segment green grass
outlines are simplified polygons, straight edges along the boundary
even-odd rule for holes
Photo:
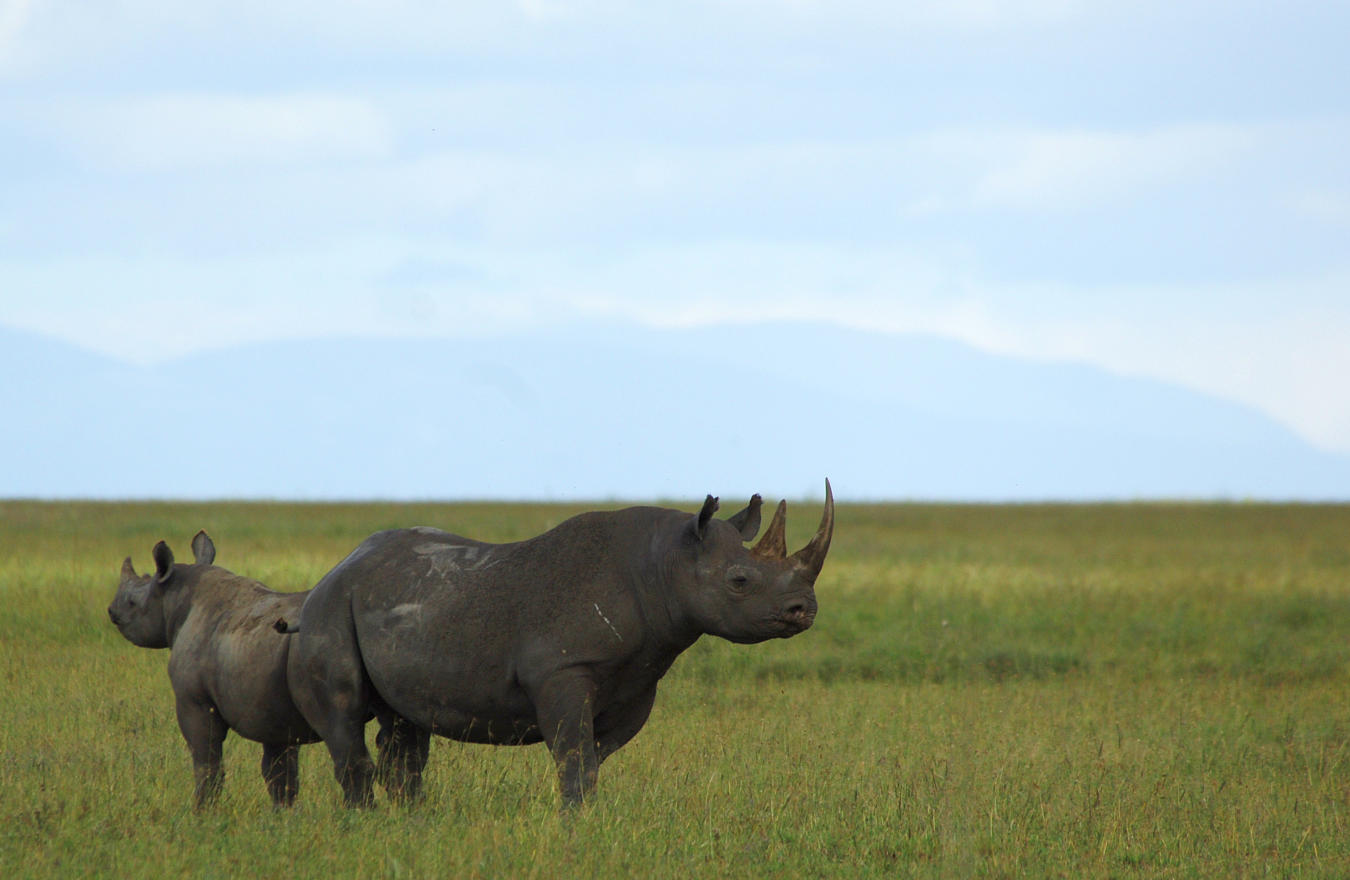
[[[273,813],[257,771],[260,746],[230,737],[223,802],[202,815],[191,811],[191,765],[174,721],[164,653],[123,642],[104,614],[124,555],[145,570],[153,542],[165,537],[183,561],[198,527],[213,533],[221,564],[285,590],[307,588],[372,530],[427,523],[490,540],[533,535],[581,508],[537,505],[355,505],[0,502],[0,873],[5,876],[494,877],[626,876],[1127,877],[1350,876],[1350,507],[1247,505],[982,506],[840,506],[834,547],[818,587],[820,618],[802,637],[747,647],[705,638],[674,665],[646,729],[602,768],[596,802],[562,819],[550,760],[541,748],[499,749],[434,740],[422,805],[346,813],[322,745],[302,750],[302,793],[293,811]],[[790,544],[805,543],[819,511],[794,504]]]

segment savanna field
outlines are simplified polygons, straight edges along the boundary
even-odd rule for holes
[[[187,562],[193,533],[205,527],[219,548],[216,563],[285,591],[307,589],[373,530],[425,523],[493,542],[526,538],[589,506],[472,504],[0,503],[0,876],[9,877],[671,877],[1348,877],[1350,866],[1350,506],[1148,504],[1019,506],[851,505],[840,499],[833,547],[817,586],[820,611],[814,628],[796,638],[743,647],[705,637],[674,664],[643,732],[602,766],[595,802],[561,818],[553,764],[543,747],[496,748],[433,740],[423,803],[346,812],[323,745],[302,749],[300,796],[293,810],[274,813],[257,769],[262,747],[232,736],[225,743],[225,794],[212,810],[193,812],[191,764],[175,720],[164,652],[132,647],[106,618],[123,557],[151,571],[150,547],[162,538]],[[789,547],[804,545],[819,520],[819,504],[793,503],[789,511]]]

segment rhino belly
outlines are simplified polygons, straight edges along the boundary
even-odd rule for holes
[[[445,613],[437,614],[417,603],[405,602],[381,609],[367,607],[355,616],[362,662],[379,698],[401,716],[438,735],[466,742],[520,744],[539,742],[534,707],[518,681],[509,646],[498,640],[482,638],[482,633],[493,631],[489,625],[468,625]]]
[[[246,739],[267,743],[300,743],[317,741],[318,737],[294,704],[288,686],[286,669],[289,640],[272,632],[245,632],[221,636],[218,646],[216,675],[212,676],[211,695],[222,718],[231,729]]]

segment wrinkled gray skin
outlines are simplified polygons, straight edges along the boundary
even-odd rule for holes
[[[196,807],[204,807],[218,795],[225,777],[220,758],[227,729],[263,744],[262,774],[275,806],[290,806],[298,789],[298,746],[320,738],[293,703],[286,679],[287,660],[294,637],[279,635],[273,627],[278,618],[297,616],[307,593],[277,593],[258,582],[213,565],[216,548],[203,530],[192,541],[196,564],[175,564],[172,552],[162,540],[154,548],[155,573],[137,576],[129,557],[124,561],[118,590],[107,612],[125,639],[144,648],[171,648],[168,669],[176,700],[177,721],[193,758]]]
[[[760,528],[760,497],[727,521],[712,518],[718,501],[710,495],[699,514],[648,507],[582,514],[535,538],[496,546],[425,527],[381,532],[370,537],[316,584],[302,610],[288,669],[297,704],[327,744],[348,806],[373,804],[372,781],[378,777],[395,800],[418,797],[431,734],[469,742],[500,744],[546,743],[556,762],[564,806],[576,805],[593,792],[600,764],[635,735],[648,719],[659,681],[679,654],[707,632],[742,644],[789,637],[810,627],[818,610],[813,588],[829,547],[833,528],[833,501],[828,482],[825,511],[817,534],[807,546],[789,558],[784,541],[785,504],[781,502],[767,533],[753,549],[742,547]],[[364,745],[363,726],[372,711],[384,726],[378,768]]]

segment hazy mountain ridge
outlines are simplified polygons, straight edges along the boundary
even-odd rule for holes
[[[1029,499],[1142,498],[1350,498],[1350,457],[1320,452],[1271,419],[1245,407],[1156,382],[1126,378],[1081,365],[1045,364],[995,356],[943,339],[881,335],[810,325],[781,324],[663,331],[634,327],[595,327],[485,339],[320,340],[257,344],[139,367],[19,331],[0,330],[0,364],[12,379],[0,393],[10,430],[0,440],[7,464],[0,478],[3,497],[522,498],[630,498],[818,494],[827,475],[842,498]]]

